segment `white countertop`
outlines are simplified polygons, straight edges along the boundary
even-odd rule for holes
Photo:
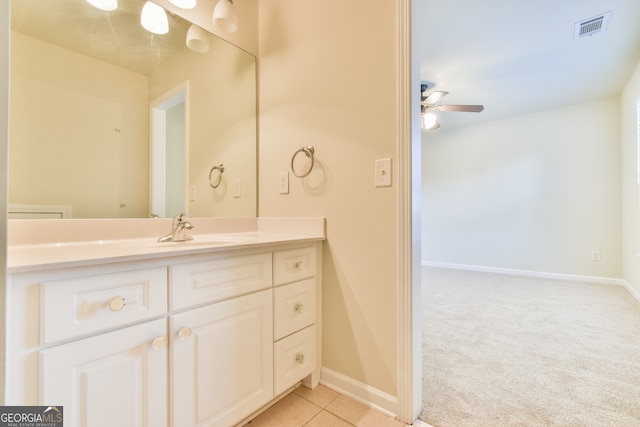
[[[193,240],[181,242],[157,242],[158,236],[140,236],[128,239],[117,238],[111,239],[54,241],[37,242],[32,239],[12,244],[8,245],[8,254],[7,267],[8,273],[14,273],[55,268],[65,268],[111,262],[132,261],[160,258],[170,256],[199,254],[266,246],[281,243],[297,243],[325,240],[324,219],[320,218],[301,219],[297,218],[256,220],[256,227],[248,231],[218,232],[202,234],[192,233]],[[39,226],[32,222],[30,230]],[[65,231],[68,231],[69,224],[65,224]],[[48,222],[49,227],[57,223]],[[17,231],[23,225],[18,224]]]

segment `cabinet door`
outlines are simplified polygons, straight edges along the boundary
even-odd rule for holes
[[[273,398],[272,309],[272,290],[267,290],[170,316],[170,328],[172,332],[171,359],[172,400],[170,405],[172,412],[172,427],[208,426],[231,426]]]
[[[40,392],[42,405],[56,405],[64,407],[64,425],[71,427],[111,427],[115,426],[146,427],[167,426],[167,372],[166,319],[149,322],[40,351]]]

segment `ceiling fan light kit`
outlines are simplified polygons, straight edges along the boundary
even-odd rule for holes
[[[425,94],[428,89],[428,84],[422,83],[420,88],[421,90],[421,127],[426,130],[434,130],[440,127],[436,116],[429,110],[448,112],[481,112],[485,109],[483,105],[441,105],[437,103],[450,92],[444,91],[435,91],[428,95]]]
[[[422,115],[422,119],[421,124],[422,128],[428,130],[432,130],[436,129],[440,127],[440,125],[437,120],[437,117],[432,113],[423,113]]]

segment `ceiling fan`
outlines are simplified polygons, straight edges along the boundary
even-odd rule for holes
[[[432,130],[439,128],[440,126],[435,115],[428,111],[432,110],[448,112],[480,112],[484,110],[484,105],[457,105],[437,104],[441,99],[449,93],[445,91],[435,91],[427,96],[425,93],[429,87],[424,82],[421,86],[421,106],[422,128]]]

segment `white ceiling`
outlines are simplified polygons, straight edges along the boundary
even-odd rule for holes
[[[481,113],[435,112],[443,129],[558,107],[619,94],[640,60],[640,0],[414,0],[413,5],[414,32],[413,37],[414,53],[419,58],[421,80],[433,84],[427,94],[434,90],[444,90],[451,93],[439,103],[446,104],[483,104],[486,110]],[[591,37],[574,41],[574,23],[611,11],[607,30]]]

